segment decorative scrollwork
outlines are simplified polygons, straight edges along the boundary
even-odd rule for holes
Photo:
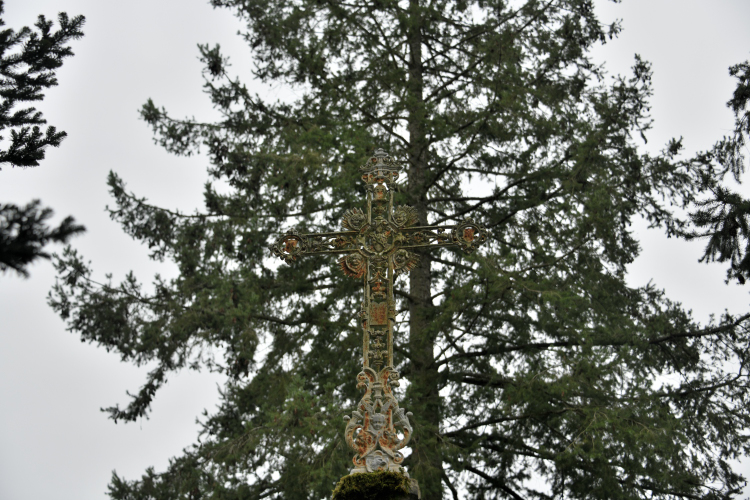
[[[412,230],[408,230],[404,231],[404,237],[402,246],[413,247],[427,246],[444,245],[450,242],[451,238],[444,228],[438,227],[427,227],[425,228],[420,228],[416,231]]]
[[[306,235],[305,248],[310,253],[327,253],[335,251],[352,250],[356,248],[357,244],[353,235],[337,234],[336,233],[325,235]]]
[[[356,233],[352,232],[314,234],[300,234],[298,230],[294,229],[290,229],[283,235],[277,239],[275,243],[269,246],[274,255],[281,258],[288,263],[292,263],[298,256],[306,254],[327,253],[342,253],[348,251],[355,250],[358,246],[356,238]]]

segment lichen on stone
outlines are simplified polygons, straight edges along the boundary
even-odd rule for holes
[[[356,473],[343,477],[336,486],[333,492],[332,500],[398,500],[409,498],[410,488],[410,481],[408,476],[403,473],[387,471],[378,471],[370,473]]]

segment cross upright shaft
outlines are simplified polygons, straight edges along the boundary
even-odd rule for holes
[[[290,263],[305,254],[341,254],[339,265],[347,276],[363,279],[364,293],[360,314],[363,330],[363,369],[358,376],[358,387],[365,389],[365,394],[353,414],[354,418],[347,417],[346,439],[349,444],[357,453],[353,459],[355,467],[351,472],[371,472],[377,470],[400,470],[403,456],[398,450],[408,443],[412,429],[407,414],[399,408],[390,388],[398,385],[398,374],[393,363],[393,331],[396,317],[393,284],[396,277],[413,269],[419,261],[419,256],[410,250],[416,248],[457,245],[467,252],[473,252],[487,237],[486,230],[468,217],[457,225],[419,226],[416,210],[409,206],[394,206],[394,190],[403,166],[379,148],[371,159],[360,168],[367,189],[366,212],[354,207],[344,213],[342,224],[345,230],[337,232],[302,234],[295,230],[288,231],[271,246],[272,253]],[[402,438],[397,435],[397,429],[401,429]]]

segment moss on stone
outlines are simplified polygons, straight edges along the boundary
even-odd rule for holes
[[[378,471],[370,473],[356,473],[343,477],[336,486],[333,492],[332,500],[398,500],[409,498],[410,488],[410,480],[404,473],[385,471]]]

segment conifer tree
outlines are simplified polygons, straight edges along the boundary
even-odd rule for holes
[[[67,134],[50,125],[43,133],[39,126],[47,123],[40,112],[32,107],[16,109],[17,104],[43,100],[43,91],[58,84],[54,71],[62,65],[64,58],[72,56],[73,52],[67,42],[82,37],[83,15],[70,19],[64,12],[58,15],[59,28],[54,30],[54,23],[39,15],[34,31],[26,26],[17,31],[9,28],[0,31],[0,131],[10,130],[9,142],[2,144],[0,151],[0,165],[9,164],[14,167],[36,167],[45,155],[45,148],[58,146]],[[72,217],[66,217],[57,228],[49,228],[45,222],[54,214],[50,208],[39,209],[39,200],[35,200],[23,207],[12,204],[0,204],[0,271],[13,270],[24,277],[28,276],[27,265],[39,258],[51,258],[42,248],[49,242],[67,242],[71,236],[84,231],[83,227],[75,223]],[[4,9],[3,1],[0,0],[0,16]],[[0,27],[5,24],[0,17]]]
[[[743,285],[750,276],[750,201],[734,190],[719,182],[711,182],[709,197],[698,202],[699,209],[692,213],[691,217],[695,227],[685,232],[684,236],[689,239],[702,238],[708,239],[702,261],[730,262],[727,272],[727,281],[735,279]],[[731,174],[736,182],[740,182],[745,169],[745,157],[743,153],[747,150],[747,138],[750,134],[750,60],[730,67],[729,74],[737,79],[737,87],[727,105],[735,116],[735,126],[732,134],[717,142],[712,151],[706,153],[703,161],[712,160],[722,167],[721,175]]]
[[[91,266],[73,249],[55,261],[60,276],[49,301],[81,339],[119,352],[123,360],[154,367],[127,405],[107,408],[114,421],[132,421],[147,414],[154,397],[171,373],[188,368],[217,370],[228,377],[219,409],[203,417],[202,439],[162,471],[147,470],[140,480],[113,475],[109,496],[118,500],[182,498],[305,499],[328,498],[336,481],[348,471],[352,453],[343,443],[343,417],[358,400],[354,377],[359,370],[358,282],[343,277],[332,258],[314,257],[279,266],[266,249],[282,230],[322,231],[336,228],[344,212],[363,203],[357,167],[379,146],[404,159],[408,166],[399,202],[416,207],[421,224],[458,221],[470,213],[490,230],[490,243],[470,258],[447,249],[422,252],[419,266],[400,284],[396,354],[406,385],[400,405],[414,414],[414,436],[406,465],[427,498],[729,499],[737,496],[745,482],[730,462],[748,453],[748,315],[722,315],[703,325],[651,284],[635,289],[625,283],[626,266],[638,256],[638,241],[629,224],[640,215],[672,236],[688,236],[696,227],[672,207],[695,210],[721,182],[722,168],[711,154],[680,161],[681,142],[672,140],[658,156],[640,152],[637,144],[649,126],[650,66],[636,57],[632,76],[605,80],[605,69],[593,63],[588,50],[618,34],[619,25],[603,26],[590,0],[463,1],[365,0],[361,2],[212,0],[213,6],[233,9],[246,23],[255,76],[266,83],[282,82],[296,88],[298,100],[268,102],[235,77],[219,47],[200,46],[207,92],[223,119],[210,124],[172,117],[149,99],[141,111],[162,147],[179,156],[207,149],[211,162],[203,209],[189,214],[158,207],[128,191],[122,178],[111,172],[108,185],[117,205],[109,212],[130,236],[148,245],[153,259],[174,261],[180,272],[174,280],[156,277],[149,290],[132,273],[119,283],[94,284]]]
[[[35,200],[22,207],[12,204],[0,204],[0,271],[6,272],[12,270],[22,277],[29,277],[27,266],[39,258],[50,259],[51,255],[44,251],[44,247],[50,242],[66,243],[71,236],[84,232],[84,227],[76,224],[72,216],[68,216],[56,228],[51,228],[46,224],[53,214],[52,208],[40,208],[40,200]]]

